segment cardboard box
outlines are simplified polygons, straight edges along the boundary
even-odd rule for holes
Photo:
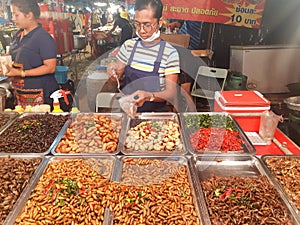
[[[162,39],[171,44],[173,44],[181,46],[185,48],[188,48],[190,40],[190,35],[186,34],[167,34],[161,33],[160,36]]]
[[[252,131],[259,132],[260,116],[256,115],[267,110],[270,110],[270,101],[263,96],[260,92],[256,91],[218,91],[215,93],[214,108],[214,112],[227,112],[233,116],[239,124],[244,131]],[[242,116],[236,116],[233,114],[245,114]]]

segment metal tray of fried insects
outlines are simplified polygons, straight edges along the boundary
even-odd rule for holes
[[[58,143],[55,147],[50,150],[53,155],[78,155],[82,154],[87,155],[116,155],[120,152],[121,146],[121,141],[124,131],[124,125],[126,122],[126,116],[121,113],[79,113],[72,115],[71,120],[66,127],[65,125],[63,130],[58,137]]]
[[[115,191],[119,193],[120,197],[115,206],[114,210],[110,209],[113,213],[112,218],[114,224],[125,224],[127,220],[132,224],[171,224],[176,221],[180,224],[187,224],[187,220],[191,224],[203,224],[202,210],[200,206],[199,200],[195,192],[193,180],[193,175],[190,170],[188,164],[188,159],[184,156],[120,156],[118,162],[119,163],[115,179],[116,183]]]
[[[7,127],[19,114],[15,112],[0,112],[0,133],[1,135],[1,131]]]
[[[85,156],[46,156],[47,161],[43,169],[35,178],[28,190],[19,201],[13,214],[10,218],[7,224],[39,224],[37,223],[70,224],[74,223],[92,224],[107,223],[105,218],[107,210],[106,207],[111,197],[110,188],[112,178],[114,177],[116,156]]]
[[[50,153],[51,149],[55,146],[57,141],[57,137],[67,123],[70,118],[70,113],[24,113],[14,119],[12,123],[0,132],[0,155],[5,154],[29,154],[46,155]]]
[[[25,195],[31,190],[31,186],[40,175],[44,168],[47,162],[47,160],[44,156],[40,156],[35,154],[10,154],[4,155],[4,154],[0,156],[1,171],[0,169],[1,176],[0,180],[3,179],[1,182],[2,186],[2,196],[3,204],[10,210],[5,219],[5,220],[0,219],[0,223],[4,225],[8,225],[13,224],[12,218],[17,210],[19,205],[23,200]],[[4,192],[9,193],[13,199],[10,199],[9,196],[3,196]],[[1,215],[5,215],[5,211],[0,205]],[[4,203],[7,199],[9,202]]]
[[[228,155],[232,156],[239,155],[254,155],[256,152],[256,150],[235,119],[231,117],[228,113],[224,112],[188,112],[184,113],[179,113],[180,120],[182,132],[184,136],[185,144],[190,154],[195,155]]]
[[[173,155],[185,155],[187,152],[183,140],[183,136],[180,129],[180,125],[178,115],[175,113],[140,113],[134,118],[129,118],[126,125],[124,139],[122,140],[123,146],[121,152],[125,155],[161,156],[162,155],[168,156]]]
[[[300,221],[300,194],[299,190],[300,186],[300,155],[263,155],[261,158],[262,163],[272,180],[277,183],[282,192],[284,193],[294,209],[298,216],[298,221]]]
[[[206,208],[209,218],[206,219],[205,224],[209,225],[216,224],[259,224],[263,223],[268,224],[299,224],[297,215],[288,201],[286,197],[280,190],[277,185],[268,175],[259,159],[254,156],[198,156],[190,159],[195,170],[197,181],[196,190],[202,204],[202,208]]]

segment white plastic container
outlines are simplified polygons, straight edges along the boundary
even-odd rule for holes
[[[96,101],[96,97],[98,93],[102,90],[108,79],[108,75],[105,70],[101,70],[97,71],[91,71],[87,77],[86,83],[87,93],[88,105],[91,111],[94,112],[95,112]]]

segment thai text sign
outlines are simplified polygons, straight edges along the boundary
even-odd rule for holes
[[[226,24],[236,26],[242,26],[250,28],[257,28],[261,26],[262,16],[265,4],[265,0],[193,0],[162,0],[164,5],[164,11],[163,13],[165,18],[179,19],[217,23]]]
[[[226,24],[236,26],[241,26],[251,28],[259,28],[261,24],[265,3],[266,0],[162,0],[164,7],[163,16],[168,19],[189,20],[216,23]],[[135,0],[127,0],[127,4],[134,4]]]

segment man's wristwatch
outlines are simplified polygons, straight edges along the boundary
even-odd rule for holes
[[[153,92],[152,95],[153,96],[151,96],[149,101],[152,102],[155,100],[155,96]]]
[[[22,70],[21,73],[21,77],[25,77],[25,70]]]

